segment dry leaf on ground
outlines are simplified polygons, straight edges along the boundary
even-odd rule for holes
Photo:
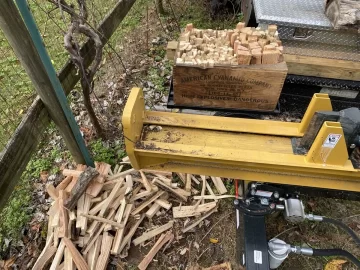
[[[327,263],[324,269],[325,270],[342,270],[342,266],[347,262],[346,260],[336,259],[334,260],[333,260]]]

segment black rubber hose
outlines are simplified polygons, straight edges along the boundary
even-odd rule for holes
[[[352,237],[358,246],[360,246],[360,239],[353,230],[352,230],[346,225],[340,221],[333,219],[325,217],[323,217],[323,222],[325,222],[330,223],[342,228],[344,230]]]
[[[355,256],[348,252],[342,249],[313,249],[313,256],[339,256],[344,257],[348,259],[353,263],[360,269],[360,262]]]

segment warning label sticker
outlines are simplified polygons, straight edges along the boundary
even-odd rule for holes
[[[262,252],[257,250],[254,250],[254,262],[257,264],[262,264]]]
[[[340,139],[342,135],[340,134],[329,134],[325,141],[324,140],[323,147],[330,148],[334,148]]]

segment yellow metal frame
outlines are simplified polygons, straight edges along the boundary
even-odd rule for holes
[[[257,181],[325,188],[354,191],[360,191],[360,171],[353,168],[352,163],[348,159],[346,146],[341,126],[337,123],[325,122],[313,144],[307,156],[294,155],[292,150],[291,137],[303,137],[315,112],[332,109],[329,97],[323,94],[315,94],[301,123],[288,123],[284,122],[197,115],[149,111],[145,111],[144,100],[142,90],[134,87],[131,92],[123,113],[123,127],[127,153],[134,168],[139,169],[143,168],[235,178],[247,181]],[[328,147],[326,140],[330,134],[335,134],[338,139],[335,145]],[[161,130],[148,128],[149,125],[161,126]]]

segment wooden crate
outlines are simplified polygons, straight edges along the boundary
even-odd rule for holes
[[[230,67],[218,67],[203,69],[199,67],[183,66],[178,65],[174,66],[173,74],[174,94],[174,101],[175,105],[201,106],[215,108],[230,108],[242,110],[250,110],[271,111],[275,110],[287,73],[287,66],[285,62],[273,65],[254,65]]]

